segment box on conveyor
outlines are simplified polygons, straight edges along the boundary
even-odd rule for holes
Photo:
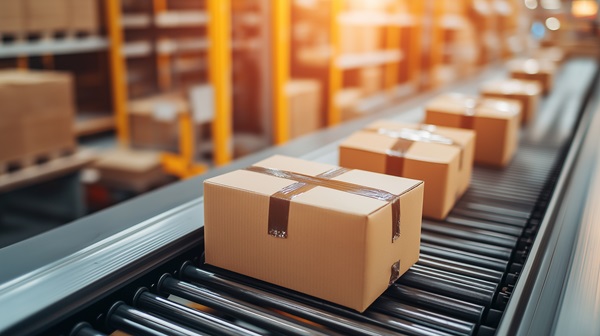
[[[556,65],[554,61],[539,59],[515,59],[508,62],[508,69],[511,74],[512,78],[519,79],[536,81],[540,83],[542,87],[543,94],[546,94],[550,92],[554,84],[554,80],[556,69]]]
[[[46,71],[1,70],[0,75],[0,162],[29,158],[39,155],[53,154],[58,151],[72,150],[75,146],[74,123],[74,102],[72,78],[69,73]]]
[[[425,123],[440,126],[461,128],[474,130],[476,134],[474,163],[501,167],[508,164],[516,151],[519,133],[521,106],[520,102],[515,100],[492,98],[482,98],[456,93],[439,95],[426,105],[426,116]]]
[[[483,84],[480,91],[481,91],[482,96],[490,98],[500,98],[518,100],[521,104],[521,124],[527,124],[533,120],[537,111],[541,93],[542,93],[542,87],[538,82],[534,81],[514,79],[507,79],[505,80],[492,81]]]
[[[174,92],[132,100],[128,104],[131,143],[135,148],[165,150],[174,150],[178,148],[179,130],[178,117],[180,113],[188,113],[190,110],[189,104],[182,93]]]
[[[206,180],[204,184],[206,263],[278,285],[345,306],[362,312],[396,280],[418,260],[420,240],[423,182],[419,181],[358,170],[345,169],[330,165],[281,156],[273,156],[252,166]]]
[[[290,119],[290,138],[294,138],[314,132],[320,128],[321,122],[321,85],[318,80],[306,79],[293,79],[286,85],[286,92],[288,103],[288,107]]]
[[[426,182],[423,210],[423,216],[435,219],[444,219],[452,208],[457,200],[468,188],[472,171],[475,134],[472,130],[438,127],[432,130],[428,125],[409,124],[386,121],[377,121],[343,141],[339,149],[340,166],[348,168],[358,169],[422,180]]]

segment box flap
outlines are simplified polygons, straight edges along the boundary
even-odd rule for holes
[[[478,117],[483,117],[501,119],[511,119],[517,116],[521,110],[521,103],[517,100],[494,98],[481,98],[474,96],[457,93],[449,93],[437,96],[426,105],[426,110],[431,112],[450,113],[464,115],[467,108],[474,108],[475,112]]]
[[[495,94],[512,95],[516,94],[521,95],[526,95],[533,96],[541,94],[542,88],[540,84],[536,81],[516,79],[507,79],[503,80],[488,82],[483,84],[481,88],[481,92],[485,94]]]

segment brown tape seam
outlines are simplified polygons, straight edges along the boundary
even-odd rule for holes
[[[400,268],[401,264],[399,259],[398,261],[391,265],[391,273],[389,282],[389,286],[393,285],[400,277]]]
[[[351,170],[343,168],[336,168],[326,172],[317,176],[313,176],[282,170],[255,166],[251,166],[244,169],[249,171],[296,181],[297,182],[284,188],[270,196],[268,226],[268,234],[275,237],[282,238],[287,238],[288,232],[289,213],[290,203],[293,198],[317,186],[333,189],[390,203],[392,208],[392,242],[396,241],[400,235],[400,224],[401,220],[400,205],[400,197],[406,193],[417,187],[420,183],[406,190],[401,195],[396,195],[380,189],[367,187],[347,182],[333,180],[331,179]]]
[[[435,133],[429,125],[421,125],[421,128],[416,130],[415,129],[403,128],[399,130],[394,130],[383,128],[367,128],[362,131],[371,132],[386,136],[397,140],[390,149],[386,151],[386,174],[395,175],[399,176],[403,173],[405,155],[408,151],[413,142],[425,142],[453,146],[458,147],[460,151],[459,156],[459,170],[462,170],[463,164],[463,159],[464,147],[453,140],[439,134]]]

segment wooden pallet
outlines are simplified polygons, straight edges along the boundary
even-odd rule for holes
[[[76,148],[73,146],[66,146],[66,147],[49,151],[26,155],[15,159],[0,161],[0,176],[12,174],[24,169],[42,165],[54,160],[71,156],[76,153]]]
[[[80,170],[94,160],[95,156],[93,152],[89,150],[78,150],[75,148],[67,148],[59,150],[37,155],[32,155],[16,160],[6,161],[0,163],[0,193],[53,179]]]

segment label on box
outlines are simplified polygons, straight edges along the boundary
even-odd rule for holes
[[[211,85],[200,85],[192,87],[189,91],[189,95],[194,122],[200,123],[211,122],[214,118],[214,112],[215,108],[214,99],[214,91]]]
[[[175,120],[177,113],[177,109],[175,104],[165,101],[157,102],[153,107],[152,114],[154,119],[160,121],[171,121]]]

